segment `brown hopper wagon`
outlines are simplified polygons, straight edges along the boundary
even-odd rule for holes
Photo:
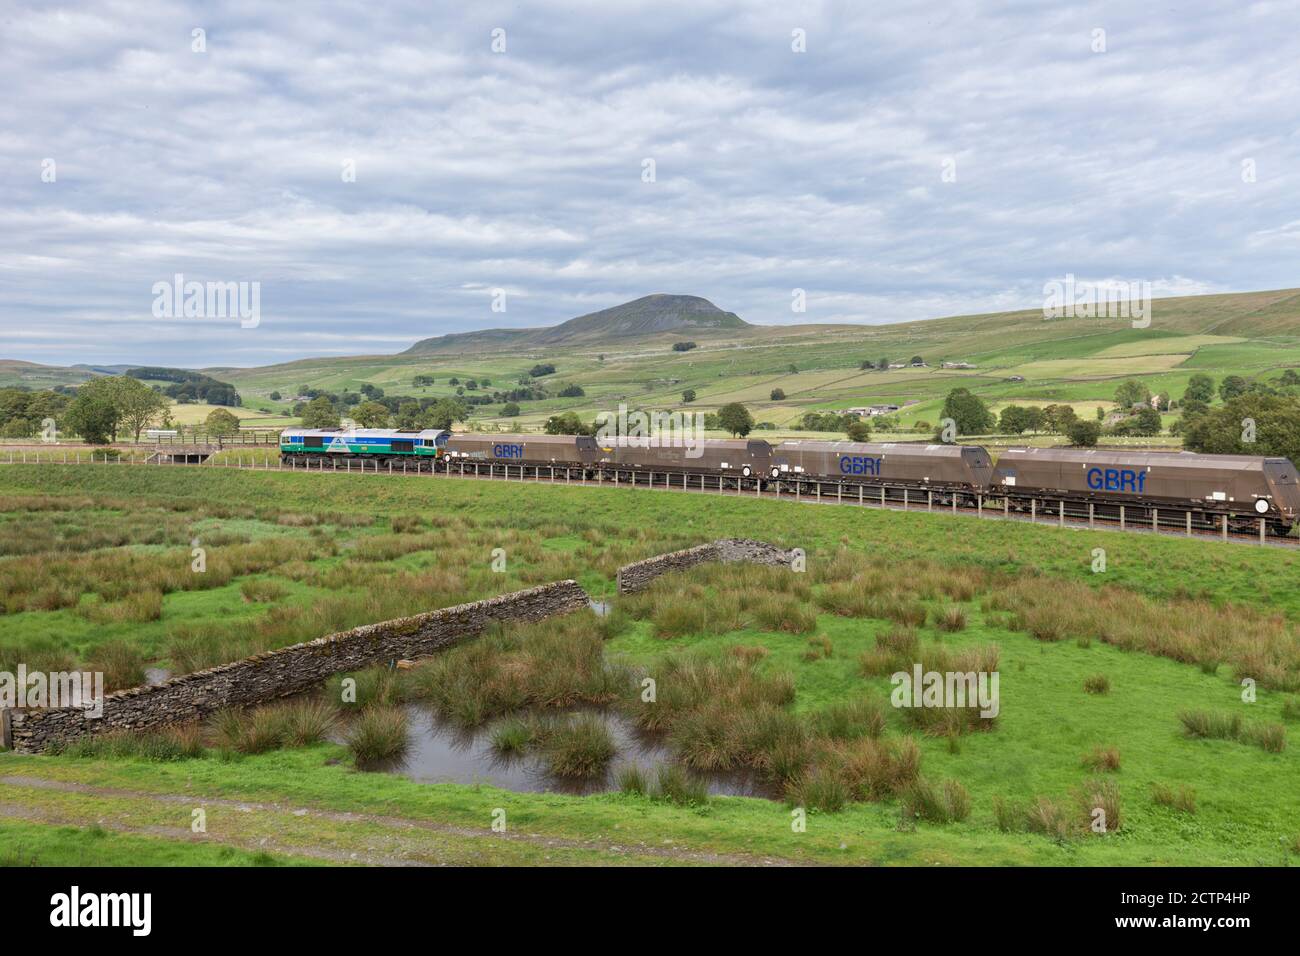
[[[992,492],[1043,499],[1100,503],[1110,506],[1130,505],[1143,512],[1152,508],[1176,509],[1203,516],[1233,515],[1246,524],[1264,516],[1278,530],[1287,530],[1300,514],[1300,489],[1293,464],[1284,458],[1094,449],[1020,448],[1003,452],[994,471]]]
[[[602,468],[659,473],[704,473],[744,479],[759,478],[770,469],[773,453],[772,446],[764,440],[732,440],[704,439],[692,446],[645,447],[633,439],[611,439],[609,443],[601,447]]]
[[[928,490],[954,490],[976,494],[987,487],[992,473],[992,461],[982,447],[940,444],[828,442],[827,441],[782,441],[775,449],[771,477],[872,485],[879,484]]]
[[[454,470],[460,464],[484,464],[492,466],[525,466],[531,468],[550,466],[591,468],[601,453],[594,438],[586,436],[505,434],[455,434],[447,439],[445,450],[447,467]]]

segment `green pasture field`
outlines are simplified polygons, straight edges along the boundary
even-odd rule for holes
[[[160,864],[393,863],[656,864],[799,862],[917,865],[1291,865],[1300,861],[1300,760],[1293,742],[1277,753],[1241,740],[1187,738],[1178,715],[1189,710],[1236,714],[1249,725],[1280,724],[1297,733],[1295,694],[1260,684],[1254,703],[1243,702],[1232,642],[1237,630],[1267,629],[1289,673],[1300,672],[1298,552],[1234,544],[715,495],[465,481],[431,476],[316,475],[231,469],[5,465],[0,468],[0,553],[0,587],[10,611],[0,616],[0,658],[39,653],[81,665],[115,646],[115,661],[184,670],[182,658],[288,643],[384,614],[408,613],[569,576],[619,609],[613,573],[627,561],[724,536],[752,537],[806,550],[812,583],[847,557],[899,588],[922,566],[988,579],[961,598],[926,596],[922,641],[957,651],[992,644],[1000,651],[1001,711],[995,729],[953,739],[917,733],[891,710],[885,736],[916,735],[926,779],[959,781],[970,794],[970,816],[947,825],[908,818],[896,797],[808,814],[807,832],[794,832],[787,802],[733,796],[684,807],[632,794],[520,794],[485,786],[431,785],[356,769],[346,748],[329,743],[252,755],[217,752],[171,762],[133,757],[0,755],[8,816],[0,831],[0,856],[18,863]],[[793,676],[793,713],[810,720],[838,704],[890,693],[888,677],[867,675],[861,664],[893,625],[870,612],[844,616],[812,602],[831,584],[817,583],[804,607],[806,628],[767,630],[746,617],[726,632],[656,636],[676,593],[711,606],[717,587],[688,575],[664,580],[605,644],[606,658],[647,666],[669,652],[724,656],[733,645],[765,648],[761,671]],[[1143,608],[1154,619],[1223,621],[1199,638],[1226,649],[1223,661],[1202,661],[1176,643],[1159,654],[1122,647],[1101,631],[1051,641],[1031,636],[997,594],[1044,600],[1058,593]],[[1123,819],[1117,832],[1056,838],[997,826],[995,800],[1025,804],[1042,797],[1072,807],[1080,788],[1102,775],[1118,787]],[[194,538],[208,542],[209,573],[228,577],[200,587],[186,577]],[[1101,774],[1081,763],[1098,746],[1119,751],[1120,770]],[[1194,790],[1194,812],[1155,801],[1156,786]],[[193,806],[207,807],[208,835],[196,841],[188,826]],[[489,570],[493,546],[510,555],[506,574]],[[33,569],[46,569],[65,589],[46,593]],[[508,834],[489,829],[496,808],[507,811]],[[963,626],[943,631],[937,622],[954,607]],[[1109,692],[1087,693],[1084,682],[1104,674]],[[1092,573],[1096,548],[1106,549],[1106,573]],[[158,602],[137,602],[137,592],[156,586]],[[834,649],[810,656],[811,638]],[[131,561],[131,581],[112,578]]]
[[[1067,403],[1083,414],[1112,408],[1116,385],[1128,378],[1140,378],[1153,392],[1181,397],[1192,374],[1270,379],[1286,368],[1300,366],[1300,296],[1295,289],[1155,300],[1150,327],[1134,328],[1124,319],[1044,319],[1040,310],[961,316],[881,326],[817,325],[757,326],[626,339],[592,337],[561,347],[477,346],[475,350],[308,359],[259,367],[203,370],[239,388],[246,425],[281,426],[292,422],[293,399],[302,385],[337,393],[374,384],[390,396],[433,399],[456,395],[451,378],[492,382],[467,396],[511,389],[538,363],[555,364],[557,371],[543,380],[554,394],[564,382],[582,385],[585,396],[521,402],[520,416],[505,418],[499,403],[472,408],[468,429],[537,432],[553,414],[572,411],[586,422],[625,403],[631,410],[712,412],[727,402],[744,402],[758,421],[776,427],[755,433],[768,438],[815,437],[794,428],[804,414],[886,403],[902,405],[895,417],[905,430],[892,436],[915,441],[939,420],[945,395],[954,387],[968,387],[991,405]],[[39,387],[84,381],[90,372],[0,361],[0,383]],[[906,362],[919,354],[928,366],[880,371],[859,369],[862,362]],[[211,410],[206,406],[174,406],[176,421],[190,424]],[[671,344],[683,337],[697,341],[697,349],[674,353]],[[972,363],[972,370],[942,370],[944,361]],[[1061,443],[1061,436],[1028,436],[1036,444]],[[434,385],[415,387],[415,375],[433,375]],[[687,388],[697,393],[693,404],[682,401]],[[1178,447],[1178,439],[1166,437],[1161,444]],[[771,399],[773,389],[781,389],[785,398]]]

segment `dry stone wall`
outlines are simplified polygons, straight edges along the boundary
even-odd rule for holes
[[[661,575],[686,570],[704,562],[739,562],[790,566],[794,553],[764,542],[748,539],[722,539],[680,551],[657,556],[622,567],[618,573],[618,592],[625,594],[640,591]]]
[[[467,637],[476,636],[494,621],[535,621],[587,607],[590,598],[575,581],[567,580],[419,615],[368,625],[169,680],[159,685],[135,688],[105,696],[102,717],[92,718],[75,709],[14,710],[7,713],[5,744],[17,752],[41,753],[88,735],[115,730],[143,730],[199,719],[224,708],[251,705],[302,692],[334,675],[394,659],[424,657]]]
[[[76,709],[13,710],[0,713],[5,746],[22,753],[48,752],[90,734],[116,730],[145,730],[201,719],[224,708],[250,706],[305,691],[334,675],[392,660],[428,656],[464,638],[477,636],[493,621],[535,621],[587,607],[589,596],[575,581],[567,580],[419,615],[368,625],[168,680],[156,686],[139,687],[105,696],[102,716],[93,719]],[[724,539],[626,565],[618,571],[618,593],[639,592],[663,574],[686,570],[704,562],[741,562],[790,567],[794,553],[751,539]]]

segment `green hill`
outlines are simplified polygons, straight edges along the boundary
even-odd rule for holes
[[[440,336],[419,341],[403,354],[419,354],[489,348],[495,345],[509,347],[608,343],[620,340],[661,335],[667,333],[704,333],[752,328],[734,313],[726,312],[704,298],[686,295],[655,294],[571,319],[559,325],[534,330],[494,329]]]

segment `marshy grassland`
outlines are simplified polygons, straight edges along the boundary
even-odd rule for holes
[[[0,854],[17,862],[256,864],[295,862],[654,863],[1289,865],[1300,863],[1300,599],[1291,586],[1300,556],[1284,549],[740,498],[397,476],[330,476],[233,470],[4,465],[0,479],[0,670],[96,666],[114,687],[138,684],[151,667],[179,674],[352,626],[570,577],[614,610],[497,629],[406,670],[361,672],[346,703],[340,675],[313,695],[154,734],[108,735],[55,756],[0,755]],[[615,744],[590,709],[611,709],[668,744],[672,762],[621,770],[613,793],[514,793],[484,785],[426,784],[368,769],[402,754],[410,705],[427,707],[458,727],[488,727],[500,752],[536,754],[559,778],[603,773]],[[807,572],[718,564],[663,578],[636,596],[613,595],[620,564],[724,536],[754,537],[807,552]],[[984,720],[967,708],[891,707],[891,674],[920,662],[925,670],[998,671],[998,716]],[[742,770],[764,780],[773,798],[708,796],[697,774]],[[207,807],[207,833],[190,832],[191,809]],[[1093,574],[1094,548],[1106,549],[1106,573]],[[505,549],[505,571],[492,570],[495,548]],[[1254,682],[1255,700],[1243,701],[1243,678]]]

